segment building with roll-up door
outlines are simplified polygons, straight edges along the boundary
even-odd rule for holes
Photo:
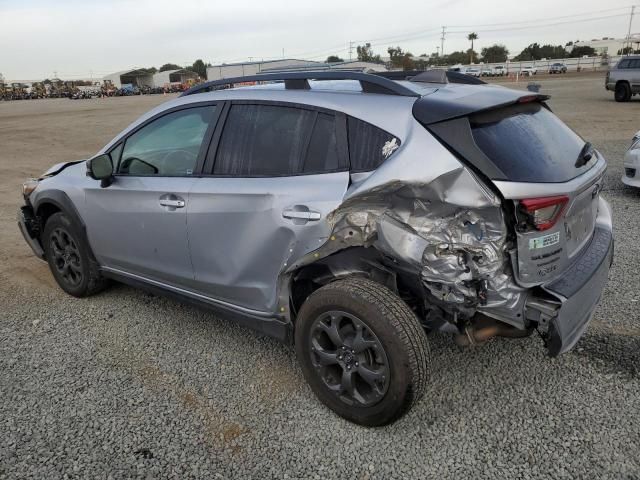
[[[155,87],[161,87],[165,85],[175,83],[186,84],[190,80],[196,80],[200,77],[197,73],[190,70],[182,69],[175,70],[169,70],[157,73],[153,75],[153,83]]]
[[[113,87],[120,88],[124,85],[130,84],[137,87],[154,87],[153,74],[149,73],[146,69],[132,69],[113,73],[104,77],[102,81],[113,84]]]

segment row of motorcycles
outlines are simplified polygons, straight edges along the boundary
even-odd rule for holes
[[[168,85],[164,87],[139,87],[128,85],[121,88],[115,88],[111,86],[106,86],[91,88],[66,87],[57,89],[51,88],[45,88],[35,84],[31,86],[20,84],[4,84],[0,83],[0,100],[10,101],[15,100],[26,100],[48,98],[66,98],[77,100],[96,98],[128,96],[141,95],[157,94],[178,93],[183,91],[188,87],[181,85]]]

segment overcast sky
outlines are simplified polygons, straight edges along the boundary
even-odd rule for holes
[[[435,52],[440,43],[440,27],[445,24],[451,33],[446,35],[444,52],[470,48],[465,34],[475,30],[479,35],[475,50],[497,42],[505,44],[513,54],[532,42],[563,44],[571,40],[584,40],[607,36],[621,37],[627,34],[630,7],[634,0],[545,0],[529,1],[497,0],[472,1],[450,0],[326,0],[318,2],[271,0],[267,1],[251,0],[212,1],[198,0],[0,0],[0,71],[6,79],[40,79],[58,74],[61,78],[101,77],[109,73],[133,67],[158,67],[165,63],[188,64],[199,58],[212,63],[279,57],[295,58],[324,59],[331,53],[348,59],[348,42],[372,42],[375,52],[385,56],[388,45],[398,45],[416,55]],[[637,7],[632,32],[640,32],[640,7]]]

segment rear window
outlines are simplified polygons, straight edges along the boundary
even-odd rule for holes
[[[370,124],[352,117],[348,117],[348,133],[349,153],[351,168],[351,172],[363,172],[375,170],[399,147],[400,141],[393,135],[385,131]]]
[[[521,182],[539,182],[543,183],[564,182],[575,178],[590,168],[596,162],[593,160],[576,169],[575,164],[585,144],[584,140],[575,133],[551,112],[539,103],[529,103],[509,107],[495,111],[474,115],[470,119],[474,141],[484,153],[506,176],[510,181]]]

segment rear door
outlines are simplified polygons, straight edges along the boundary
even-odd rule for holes
[[[193,281],[193,270],[189,256],[186,226],[186,210],[189,200],[189,191],[193,185],[198,165],[202,165],[217,113],[215,104],[201,104],[172,110],[154,118],[131,133],[110,152],[116,173],[112,185],[102,189],[97,181],[94,187],[86,190],[86,204],[90,215],[86,215],[87,232],[99,263],[105,268],[171,285],[183,285]]]
[[[278,306],[277,293],[278,275],[291,261],[315,249],[325,242],[331,231],[325,217],[341,203],[349,182],[345,115],[336,112],[288,103],[233,101],[226,106],[207,157],[205,172],[210,175],[196,179],[190,193],[188,211],[188,236],[195,275],[194,290],[206,296],[254,311],[271,312],[288,307],[288,299]]]

